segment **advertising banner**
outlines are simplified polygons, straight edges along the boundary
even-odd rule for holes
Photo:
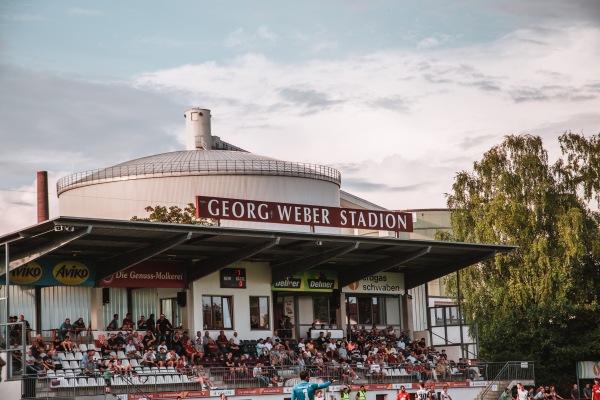
[[[371,293],[372,294],[382,294],[401,295],[405,293],[404,284],[404,274],[400,273],[380,272],[360,280],[342,288],[342,292],[350,294],[354,293],[359,294]]]
[[[196,196],[196,218],[206,218],[267,223],[289,224],[311,226],[318,226],[375,230],[401,232],[413,232],[413,218],[411,213],[340,208],[311,205],[225,198]]]
[[[600,379],[600,361],[582,361],[577,363],[578,379]]]
[[[94,286],[95,269],[93,262],[79,259],[76,261],[72,259],[68,260],[54,259],[40,259],[28,263],[11,271],[9,275],[11,283],[22,285],[45,286]]]
[[[116,273],[100,281],[99,286],[104,287],[156,288],[184,288],[184,266],[180,264],[141,263]]]
[[[310,292],[332,292],[333,290],[338,288],[337,272],[329,270],[307,270],[272,284],[272,291],[287,291]]]

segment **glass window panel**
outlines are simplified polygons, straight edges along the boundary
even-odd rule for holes
[[[269,309],[269,297],[250,297],[250,317],[251,329],[257,329],[269,330],[270,328],[269,324],[270,320]]]
[[[329,297],[313,297],[313,320],[318,324],[329,324]]]

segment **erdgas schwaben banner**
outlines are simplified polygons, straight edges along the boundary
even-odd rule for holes
[[[317,226],[364,229],[401,232],[413,232],[413,221],[411,213],[354,209],[297,204],[213,197],[196,196],[197,218],[206,218],[255,222]]]

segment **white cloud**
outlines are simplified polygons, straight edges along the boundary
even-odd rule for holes
[[[313,58],[300,64],[283,63],[253,51],[255,44],[281,40],[266,28],[248,33],[241,27],[228,35],[229,46],[241,48],[247,53],[228,62],[206,62],[140,74],[132,79],[131,86],[86,84],[65,78],[34,77],[18,71],[0,75],[0,82],[12,96],[0,96],[0,132],[23,132],[20,136],[6,138],[0,152],[0,169],[29,176],[31,169],[83,169],[107,167],[116,161],[183,148],[183,122],[180,115],[185,107],[199,105],[212,109],[212,132],[226,141],[256,153],[281,159],[334,165],[342,171],[343,189],[391,209],[444,207],[444,193],[450,191],[455,173],[472,165],[491,145],[499,143],[505,134],[528,133],[543,135],[551,154],[557,155],[556,137],[567,130],[591,134],[600,131],[600,108],[598,76],[600,29],[594,26],[573,24],[569,26],[535,27],[517,30],[492,43],[459,48],[433,47],[423,49],[383,51],[330,60]],[[1,231],[7,232],[35,222],[35,208],[30,197],[0,190]],[[325,39],[315,45],[333,46]],[[27,99],[38,99],[33,108]],[[30,129],[22,130],[24,120]],[[49,156],[65,158],[57,161]]]
[[[417,47],[420,49],[427,49],[437,47],[447,43],[451,40],[451,36],[446,34],[436,34],[429,37],[423,39],[418,42]]]
[[[566,129],[593,131],[600,127],[600,103],[596,94],[598,81],[596,67],[600,61],[596,45],[600,40],[600,29],[588,26],[555,27],[551,29],[537,27],[516,31],[490,44],[449,49],[431,48],[426,52],[390,51],[350,57],[342,60],[327,61],[315,59],[293,67],[272,60],[260,54],[248,54],[225,64],[212,62],[158,71],[137,76],[134,83],[144,88],[182,93],[192,104],[201,103],[213,109],[213,130],[225,140],[257,153],[292,160],[343,165],[370,165],[342,172],[344,178],[367,198],[391,208],[442,207],[446,203],[443,193],[450,190],[454,174],[462,169],[467,169],[493,144],[499,143],[506,134],[528,132],[552,137],[547,146],[556,146],[555,138]],[[559,122],[573,123],[572,115],[594,115],[580,126],[567,125],[557,128]],[[410,166],[382,160],[410,159]],[[541,121],[553,128],[552,132],[541,130]],[[401,191],[424,183],[418,191]]]

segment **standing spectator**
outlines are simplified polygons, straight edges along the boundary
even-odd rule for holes
[[[151,349],[156,343],[157,340],[152,330],[148,329],[147,334],[143,337],[142,341],[144,349],[145,350]]]
[[[165,315],[161,313],[160,318],[156,322],[156,328],[159,341],[166,340],[168,344],[171,338],[170,337],[172,328],[172,324],[170,322],[165,316]]]
[[[528,392],[521,383],[517,383],[517,399],[520,400],[527,400],[528,396]]]
[[[507,387],[503,393],[501,394],[500,399],[501,400],[514,400],[512,396],[510,388]]]
[[[592,400],[600,400],[600,382],[598,378],[594,379],[594,384],[592,388]]]
[[[26,343],[29,344],[30,339],[29,335],[30,337],[31,328],[29,323],[26,319],[25,321],[24,315],[21,315],[20,314],[18,323],[19,322],[25,325],[26,335]]]
[[[584,399],[591,399],[592,395],[592,391],[589,383],[587,383],[583,389]]]
[[[69,318],[67,318],[61,325],[58,330],[57,335],[60,340],[63,341],[70,332],[74,332],[74,328],[72,324],[71,323]]]
[[[573,388],[571,391],[571,399],[578,400],[580,399],[580,396],[578,386],[577,384],[573,384]]]
[[[227,348],[228,340],[223,330],[221,330],[217,338],[217,342],[218,348],[220,353],[223,354],[227,353]]]
[[[78,337],[81,341],[81,332],[85,331],[86,330],[86,326],[84,322],[82,317],[80,317],[72,324],[74,329],[75,341],[77,342]]]
[[[106,330],[111,331],[115,331],[119,330],[119,325],[118,318],[119,318],[118,314],[114,314],[113,320],[109,323]]]
[[[156,330],[156,323],[154,314],[152,312],[146,322],[147,326],[147,329],[153,332]]]

